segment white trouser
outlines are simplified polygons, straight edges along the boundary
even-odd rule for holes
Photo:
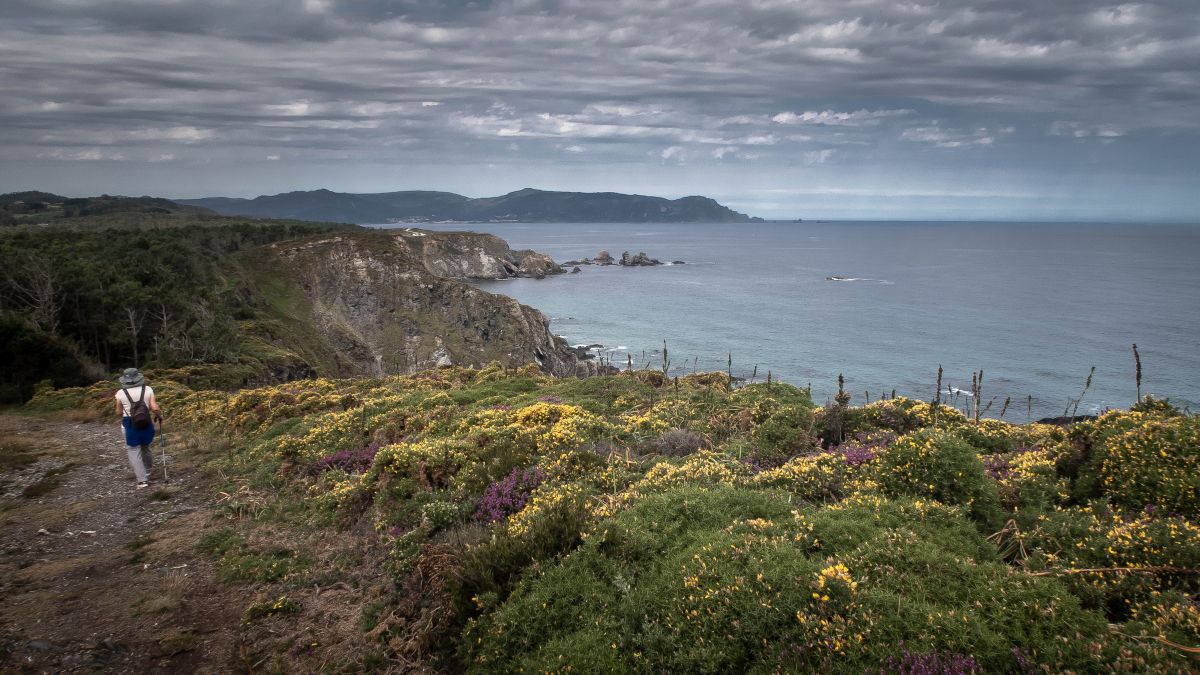
[[[130,465],[134,472],[138,482],[146,482],[148,474],[153,466],[153,454],[149,445],[142,445],[136,447],[126,446],[128,459]]]

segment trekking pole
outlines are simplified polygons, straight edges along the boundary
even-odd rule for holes
[[[163,433],[163,421],[160,417],[159,432],[160,430],[160,442],[162,449],[164,480],[164,484],[169,484],[166,465],[167,459],[165,452],[165,439]]]

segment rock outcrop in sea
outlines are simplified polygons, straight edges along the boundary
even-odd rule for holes
[[[662,265],[663,263],[656,259],[650,259],[644,252],[640,252],[635,256],[631,257],[628,251],[623,253],[619,264],[623,266],[653,266]]]
[[[610,265],[631,266],[654,266],[667,264],[655,259],[649,258],[646,253],[641,252],[634,256],[630,256],[629,252],[625,251],[619,260],[615,259],[605,250],[601,250],[594,259],[585,258],[581,260],[565,261],[563,267],[586,265],[606,266]],[[669,264],[681,264],[685,262],[676,260]]]

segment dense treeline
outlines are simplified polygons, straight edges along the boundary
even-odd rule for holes
[[[0,226],[25,226],[34,231],[47,227],[53,230],[68,230],[117,228],[176,227],[180,225],[178,216],[197,216],[204,220],[229,220],[206,208],[179,204],[166,199],[151,197],[123,197],[104,195],[97,197],[73,198],[37,191],[0,194]]]
[[[63,216],[52,229],[13,228],[0,239],[0,402],[16,402],[32,396],[34,383],[51,378],[57,387],[81,384],[128,366],[168,367],[192,363],[221,363],[236,358],[238,347],[236,320],[254,317],[243,293],[223,278],[233,252],[265,244],[352,226],[294,221],[253,221],[168,214],[168,227],[129,229],[94,229],[97,215],[129,216],[129,211],[107,211],[104,200],[83,200],[78,204],[63,204],[60,208],[75,209],[92,218]],[[88,229],[72,229],[69,224],[77,220]],[[156,208],[131,199],[139,209]]]

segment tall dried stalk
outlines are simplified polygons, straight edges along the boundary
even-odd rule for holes
[[[981,411],[980,404],[983,376],[983,368],[977,374],[973,372],[973,379],[972,388],[973,392],[974,422],[977,426],[979,424]]]
[[[1000,419],[1002,419],[1006,411],[1009,406],[1011,400],[1011,396],[1006,396],[1006,399],[1002,407],[1002,410],[1000,414]]]
[[[998,396],[994,396],[984,408],[980,411],[977,410],[976,423],[978,424],[979,415],[984,414],[991,408],[994,402]]]
[[[935,391],[935,399],[933,407],[933,423],[936,429],[937,424],[938,410],[941,403],[941,387],[943,372],[942,364],[939,364],[937,379],[937,383]]]
[[[978,391],[978,374],[973,371],[972,376],[971,395],[972,399],[976,399]],[[968,417],[970,418],[974,417],[972,409],[974,407],[974,402],[968,405]]]
[[[1079,405],[1086,393],[1090,387],[1095,368],[1095,366],[1092,366],[1086,381],[1085,386],[1079,397],[1074,401],[1074,408],[1072,411],[1072,422],[1074,422],[1074,418],[1076,417]]]
[[[666,342],[664,339],[662,375],[663,373],[664,383],[668,377],[668,371],[671,363],[668,357],[668,351]]]
[[[1137,401],[1141,402],[1140,387],[1142,376],[1142,366],[1140,360],[1140,356],[1137,349],[1136,342],[1132,345],[1135,358],[1136,369],[1136,373]]]

